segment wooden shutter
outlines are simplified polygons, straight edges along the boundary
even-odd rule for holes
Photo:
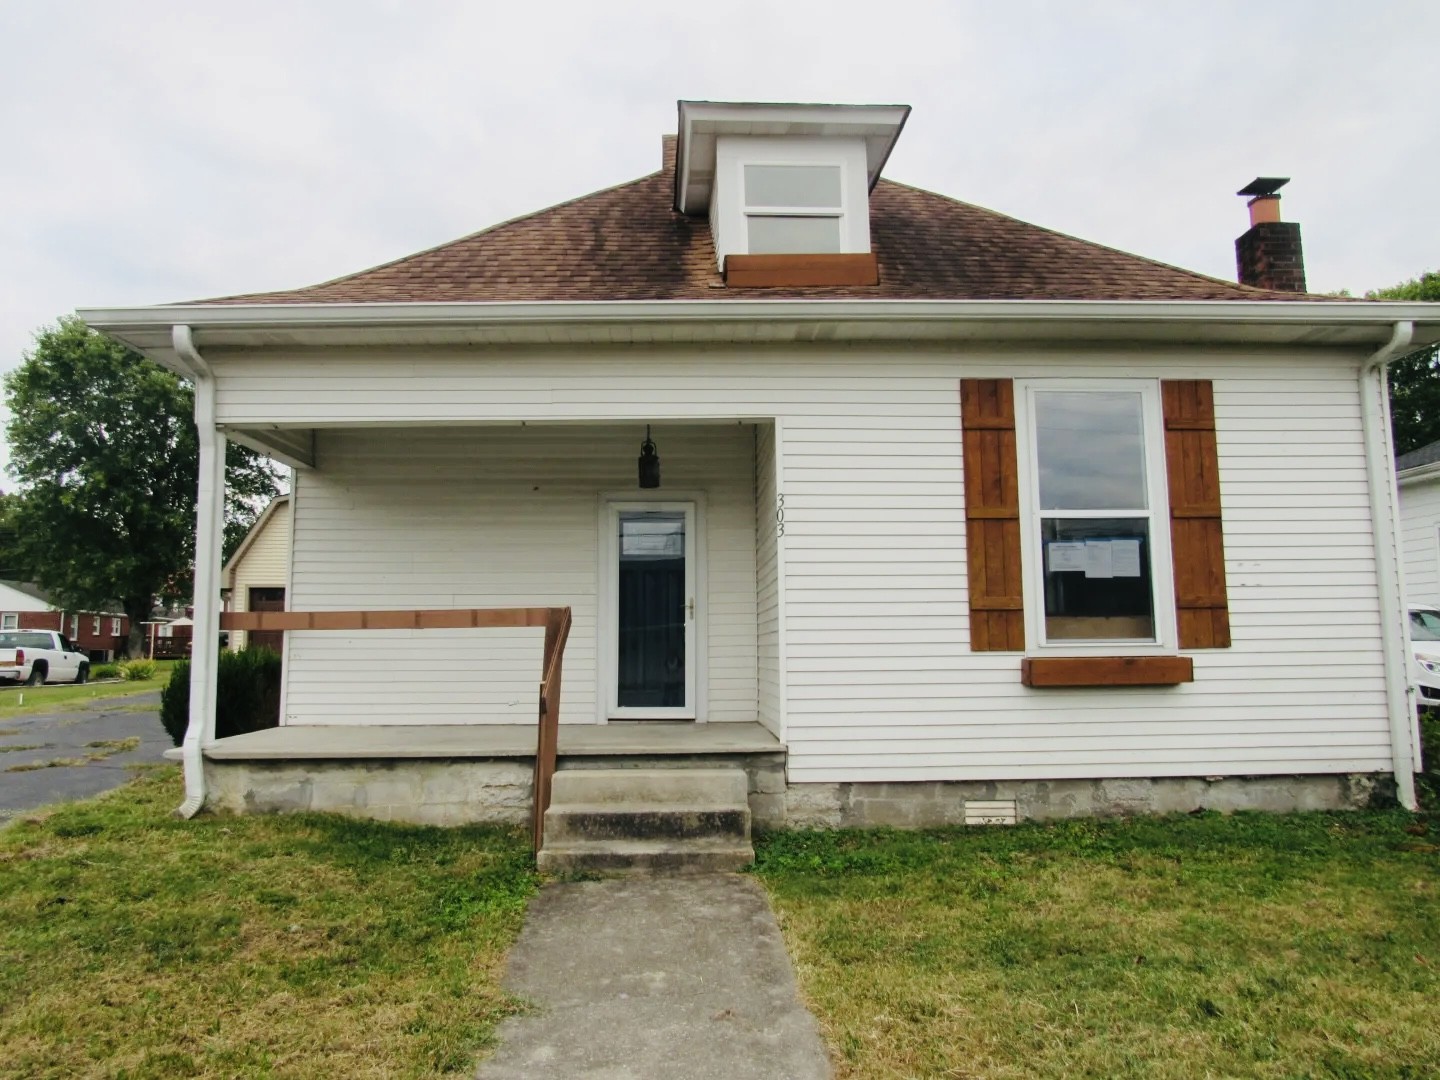
[[[1219,472],[1212,385],[1208,380],[1163,380],[1162,390],[1179,646],[1183,648],[1223,648],[1231,645],[1226,585],[1220,499]]]
[[[1013,382],[1009,379],[961,379],[961,398],[971,651],[1024,650],[1025,643],[1021,563],[1021,543]]]

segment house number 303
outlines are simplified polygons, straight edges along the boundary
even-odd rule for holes
[[[785,534],[785,502],[783,494],[777,494],[776,513],[776,533],[777,537],[783,537]]]

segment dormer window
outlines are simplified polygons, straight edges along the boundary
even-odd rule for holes
[[[676,208],[686,214],[709,216],[718,267],[731,287],[874,285],[879,276],[870,240],[869,195],[909,110],[902,106],[765,105],[681,102],[676,181]]]
[[[744,211],[749,254],[812,253],[837,253],[841,251],[841,220],[844,212],[841,167],[836,165],[745,164],[743,168]]]

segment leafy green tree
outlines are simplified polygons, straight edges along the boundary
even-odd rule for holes
[[[0,579],[11,580],[28,580],[31,576],[18,550],[19,531],[15,521],[21,501],[19,495],[0,493]]]
[[[130,619],[130,652],[139,652],[142,621],[149,617],[156,598],[179,599],[188,593],[193,560],[199,447],[193,419],[193,389],[179,378],[126,347],[87,328],[79,319],[67,318],[37,334],[35,347],[4,381],[11,417],[7,430],[12,455],[10,471],[20,484],[20,499],[14,513],[18,557],[40,584],[71,609],[100,610],[118,602]],[[267,459],[232,443],[227,449],[226,550],[232,551],[267,500],[278,492],[277,474]]]
[[[1392,363],[1389,368],[1389,382],[1394,450],[1399,455],[1440,440],[1440,345],[1432,345],[1414,352]],[[1417,278],[1392,287],[1366,293],[1369,299],[1440,302],[1440,273],[1428,272]]]

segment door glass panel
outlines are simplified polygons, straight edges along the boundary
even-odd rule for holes
[[[685,518],[683,513],[639,512],[619,514],[617,706],[651,708],[685,706],[686,609]]]

